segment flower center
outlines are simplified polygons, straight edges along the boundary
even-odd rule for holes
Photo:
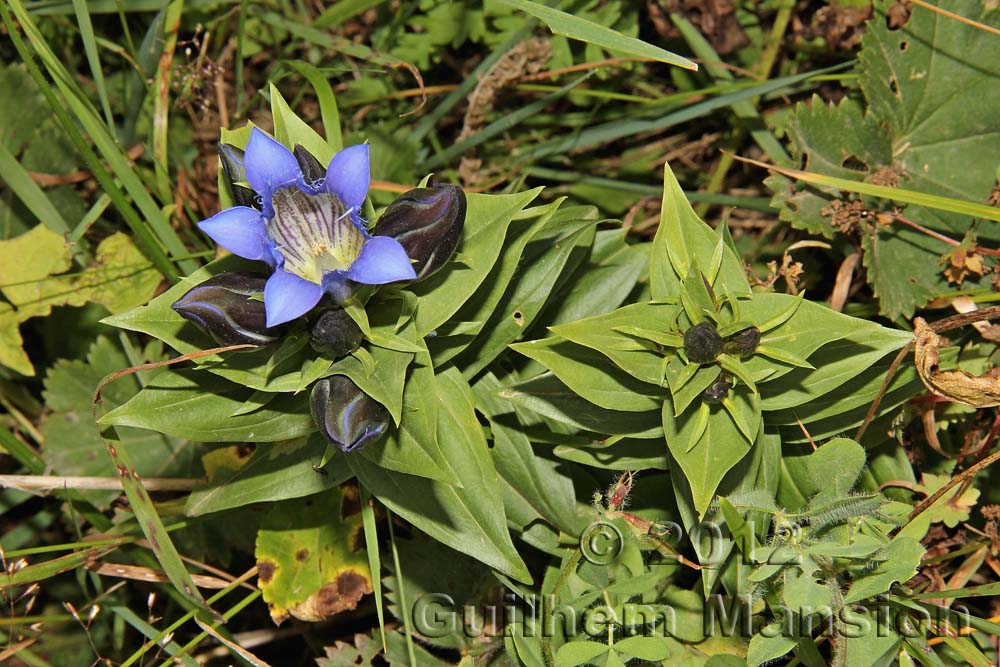
[[[320,285],[324,274],[331,271],[348,269],[358,257],[365,242],[364,234],[350,219],[350,210],[335,196],[329,193],[309,194],[294,186],[277,190],[272,196],[273,217],[268,223],[268,234],[285,260],[284,270]]]

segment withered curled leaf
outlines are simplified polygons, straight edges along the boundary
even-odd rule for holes
[[[980,408],[992,407],[1000,405],[1000,367],[991,369],[979,376],[960,370],[942,371],[939,366],[939,350],[943,342],[942,337],[937,334],[926,321],[919,317],[914,319],[914,352],[916,368],[924,384],[932,393],[954,401]]]

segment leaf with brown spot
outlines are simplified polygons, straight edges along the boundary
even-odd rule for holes
[[[1000,405],[1000,368],[993,368],[977,377],[963,370],[944,371],[940,369],[939,350],[944,341],[922,318],[915,318],[915,343],[914,353],[916,368],[925,386],[933,393],[951,400],[980,408],[991,407]]]
[[[263,521],[257,536],[256,551],[259,573],[258,584],[268,605],[273,620],[279,624],[290,616],[307,621],[320,621],[341,612],[354,609],[364,595],[372,592],[372,580],[365,551],[354,536],[362,530],[361,514],[347,514],[344,507],[349,501],[349,494],[339,487],[306,497],[283,501],[274,505]]]

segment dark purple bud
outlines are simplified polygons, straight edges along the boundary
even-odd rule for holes
[[[173,310],[208,333],[215,341],[224,346],[242,344],[266,345],[277,340],[276,329],[266,327],[265,305],[260,298],[267,280],[263,276],[239,272],[230,272],[217,275],[191,289],[172,305]]]
[[[684,350],[690,361],[698,364],[709,363],[715,360],[722,351],[723,341],[713,324],[709,322],[702,322],[689,328],[684,335]]]
[[[362,331],[351,317],[341,308],[334,308],[321,313],[310,326],[310,343],[314,350],[323,356],[333,359],[337,359],[350,353],[359,348],[363,338]]]
[[[760,339],[760,331],[755,325],[738,332],[727,338],[724,344],[724,349],[726,353],[736,356],[742,359],[746,359],[753,355],[759,345]]]
[[[217,145],[224,176],[223,181],[226,185],[230,196],[235,205],[252,207],[258,209],[257,197],[253,190],[243,185],[238,185],[239,182],[246,182],[246,176],[244,166],[244,151],[232,145],[221,143]]]
[[[296,144],[293,150],[293,154],[297,161],[302,171],[304,177],[307,183],[312,183],[325,178],[327,170],[318,160],[301,145]]]
[[[310,401],[312,415],[315,423],[330,442],[346,453],[358,450],[369,444],[376,443],[386,434],[391,422],[390,414],[384,406],[367,395],[348,377],[340,375],[322,379],[316,382],[312,389]]]
[[[727,397],[731,387],[730,381],[723,373],[718,378],[702,392],[701,399],[707,403],[718,403]]]
[[[450,259],[459,243],[464,225],[467,205],[464,191],[456,185],[446,184],[410,190],[389,205],[373,229],[373,235],[393,237],[401,244],[414,264],[417,280],[423,280],[444,266]]]

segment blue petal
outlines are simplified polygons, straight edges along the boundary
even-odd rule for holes
[[[313,283],[283,270],[279,269],[274,272],[265,285],[264,296],[266,315],[266,327],[272,327],[290,321],[306,313],[316,306],[323,294],[322,288],[319,284]]]
[[[263,197],[266,212],[270,210],[270,195],[278,188],[298,181],[302,175],[301,169],[293,154],[287,148],[258,129],[254,127],[244,155],[244,166],[247,180],[253,189]]]
[[[226,209],[199,223],[198,227],[220,246],[241,257],[253,260],[270,260],[270,253],[267,242],[266,224],[260,212],[246,206],[237,206]]]
[[[369,284],[382,284],[404,280],[412,280],[417,277],[409,257],[403,247],[395,239],[384,236],[376,236],[370,238],[363,247],[360,254],[345,274],[350,279],[360,283]]]
[[[347,277],[344,271],[340,270],[324,273],[322,285],[325,292],[338,304],[344,304],[357,292],[358,284]]]
[[[369,146],[365,144],[349,146],[337,153],[332,159],[327,169],[326,183],[328,191],[336,196],[349,208],[360,209],[366,197],[370,183],[370,169]]]

